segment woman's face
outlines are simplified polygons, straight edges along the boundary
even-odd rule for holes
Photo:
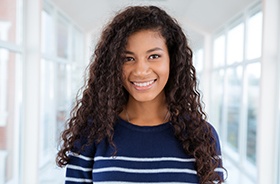
[[[170,68],[170,62],[168,50],[165,40],[158,32],[150,30],[142,30],[131,35],[128,40],[125,50],[125,62],[123,65],[123,84],[125,88],[133,99],[140,102],[144,102],[156,100],[162,100],[165,96],[164,92],[164,88],[168,80]]]

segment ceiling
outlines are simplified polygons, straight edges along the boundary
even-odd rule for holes
[[[248,6],[260,0],[101,0],[50,0],[54,4],[55,4],[79,26],[87,32],[94,32],[99,31],[108,20],[113,17],[116,12],[126,6],[133,5],[156,5],[164,8],[167,12],[178,20],[186,31],[187,34],[191,41],[197,43],[204,39],[203,35],[215,31],[231,18],[235,16]]]

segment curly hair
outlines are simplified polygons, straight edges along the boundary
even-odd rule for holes
[[[67,127],[62,134],[62,139],[63,143],[57,155],[57,164],[61,167],[65,166],[69,161],[69,152],[73,149],[75,141],[86,137],[88,141],[84,144],[91,144],[93,139],[97,143],[106,138],[110,144],[113,145],[114,125],[119,115],[122,111],[128,100],[128,93],[123,86],[122,77],[122,67],[124,60],[123,55],[128,37],[135,32],[143,30],[151,30],[158,31],[166,41],[167,46],[170,58],[170,76],[164,89],[170,116],[170,121],[173,126],[175,135],[181,143],[185,153],[193,156],[196,160],[196,169],[201,183],[214,183],[214,181],[223,182],[223,178],[214,170],[218,167],[223,167],[216,149],[216,141],[210,126],[206,121],[206,115],[203,111],[201,99],[197,87],[197,83],[196,72],[192,62],[192,51],[188,45],[188,41],[182,29],[176,20],[168,15],[164,10],[154,6],[131,6],[118,13],[108,25],[104,29],[88,67],[89,73],[82,95],[71,112],[71,116],[67,123]]]

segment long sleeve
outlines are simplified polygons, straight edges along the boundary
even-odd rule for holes
[[[92,183],[92,174],[94,158],[93,150],[94,150],[93,146],[85,146],[84,150],[83,148],[80,154],[77,154],[78,150],[77,148],[81,148],[81,146],[79,143],[75,145],[77,145],[69,155],[70,160],[69,161],[68,165],[66,167],[66,173],[65,184],[85,184]]]
[[[224,169],[221,167],[223,166],[222,159],[222,155],[220,142],[219,137],[217,132],[211,124],[211,128],[214,138],[214,140],[216,145],[216,149],[219,159],[219,166],[215,169],[216,173],[217,171],[221,177],[222,178],[224,178]]]

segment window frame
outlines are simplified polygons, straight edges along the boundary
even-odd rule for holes
[[[21,155],[20,157],[21,148],[20,147],[22,131],[21,127],[22,121],[22,88],[22,66],[24,61],[23,44],[22,38],[23,34],[23,0],[15,0],[15,4],[16,8],[15,12],[16,22],[15,41],[7,40],[0,40],[0,50],[5,51],[9,54],[14,54],[15,59],[14,76],[14,82],[15,89],[12,90],[16,92],[13,97],[10,97],[14,99],[13,106],[13,110],[14,114],[13,118],[13,126],[14,126],[12,134],[6,137],[13,137],[13,149],[12,147],[13,153],[12,160],[13,164],[11,172],[13,173],[11,179],[5,182],[6,184],[19,183],[20,171],[21,173],[19,166],[21,162]],[[1,120],[5,119],[7,120],[9,115],[9,111],[8,107],[2,109],[5,111],[0,111]],[[5,159],[4,157],[8,156],[8,152],[5,150],[1,150],[1,159]],[[0,91],[7,95],[8,95],[7,90],[9,89],[4,86],[3,88],[1,87]],[[6,106],[6,103],[9,103],[7,99],[6,101],[0,103],[1,107],[2,105]],[[1,164],[0,171],[3,166],[6,171],[5,162]],[[7,83],[9,79],[9,70],[7,73]],[[0,126],[4,127],[8,124],[5,123]],[[9,65],[9,59],[6,64]]]
[[[223,92],[222,101],[222,108],[224,109],[220,115],[214,119],[221,118],[220,127],[221,137],[220,135],[221,142],[225,144],[223,144],[224,153],[227,159],[231,161],[238,168],[244,171],[245,175],[253,182],[256,182],[257,174],[257,166],[251,163],[247,159],[247,151],[246,153],[247,145],[247,112],[248,104],[243,104],[247,102],[247,98],[246,87],[246,69],[250,64],[259,63],[261,64],[261,57],[252,60],[248,60],[246,56],[247,52],[246,43],[247,45],[248,36],[247,38],[248,22],[249,18],[253,16],[257,13],[262,11],[261,4],[257,3],[242,12],[236,16],[217,31],[214,35],[212,40],[213,52],[213,62],[211,72],[211,79],[218,72],[224,71],[223,85],[222,88]],[[239,117],[239,133],[238,140],[239,148],[237,152],[233,151],[228,145],[227,140],[227,108],[226,99],[228,87],[226,74],[228,69],[238,67],[242,67],[242,77],[241,92],[242,96],[241,98],[240,105],[241,109],[239,109],[240,114]],[[228,32],[232,29],[241,23],[245,24],[243,32],[244,36],[243,47],[243,61],[239,62],[228,64],[227,60]],[[218,65],[214,64],[214,44],[216,39],[221,36],[225,36],[225,44],[224,42],[225,50],[224,61],[223,65]],[[212,100],[213,96],[214,86],[211,85],[210,95]],[[211,115],[214,113],[210,111]],[[256,132],[258,128],[256,125]],[[257,155],[257,149],[256,152]]]
[[[276,149],[275,160],[279,161],[278,162],[276,168],[276,179],[277,183],[280,183],[280,80],[278,80],[278,91],[277,96],[278,100],[278,114],[275,121],[279,123],[276,123],[276,141],[275,143],[277,147]],[[280,38],[279,36],[278,45],[278,61],[280,61]],[[280,65],[278,62],[278,71],[280,71]],[[279,14],[279,18],[280,20],[280,16]],[[279,74],[278,76],[280,76]]]
[[[81,37],[82,44],[84,44],[84,38],[85,34],[83,30],[77,25],[65,14],[56,6],[52,3],[46,0],[44,0],[42,6],[41,15],[44,11],[48,13],[52,21],[52,26],[50,31],[52,36],[50,44],[53,46],[49,52],[41,50],[41,63],[47,63],[54,66],[54,71],[53,76],[56,80],[61,64],[65,67],[64,71],[66,76],[65,81],[68,90],[66,90],[65,96],[69,101],[69,106],[76,95],[76,91],[70,91],[74,88],[76,80],[74,81],[70,80],[76,75],[72,73],[73,68],[81,69],[85,63],[80,61],[84,59],[84,55],[81,55],[78,63],[72,55],[74,49],[73,45],[75,33],[79,33]],[[51,160],[52,163],[54,153],[57,151],[58,139],[57,134],[61,128],[58,130],[57,124],[58,120],[56,120],[52,125],[51,130],[55,132],[50,135],[40,135],[40,140],[41,144],[39,149],[39,167],[41,171]],[[67,38],[67,57],[60,57],[57,52],[58,34],[58,26],[60,22],[64,23],[68,33]],[[59,108],[58,105],[58,88],[57,86],[59,81],[55,80],[53,84],[54,90],[54,104],[53,114],[56,119]],[[40,132],[43,134],[44,116],[44,104],[42,101],[40,110],[41,114],[41,121]],[[53,147],[44,148],[43,145],[44,140],[50,138],[53,146]],[[67,119],[70,113],[71,107],[64,107],[66,108]],[[43,97],[43,93],[40,93],[40,101]],[[78,49],[83,52],[84,47]],[[45,39],[43,34],[41,40]],[[45,88],[41,85],[40,89]],[[43,24],[43,18],[42,20],[41,27]],[[40,69],[43,70],[43,68]]]

